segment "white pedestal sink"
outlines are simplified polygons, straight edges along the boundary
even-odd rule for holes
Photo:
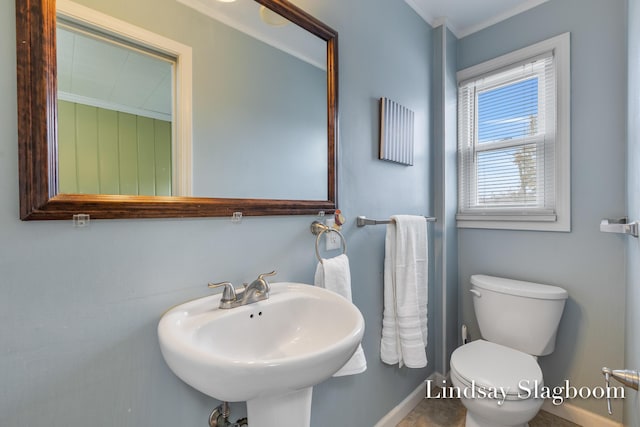
[[[246,401],[250,427],[309,427],[312,387],[329,378],[345,364],[356,350],[364,332],[364,323],[361,313],[353,304],[339,295],[325,289],[298,283],[271,283],[270,299],[231,309],[219,309],[220,294],[189,301],[167,311],[160,320],[158,332],[162,353],[168,365],[177,376],[196,389],[221,401]]]

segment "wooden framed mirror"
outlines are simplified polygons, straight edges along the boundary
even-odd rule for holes
[[[232,196],[214,197],[168,196],[126,194],[85,194],[65,193],[59,192],[58,147],[58,94],[56,42],[56,0],[16,0],[19,172],[20,216],[22,220],[45,220],[70,219],[76,214],[86,214],[95,219],[120,218],[159,218],[231,216],[235,211],[246,215],[288,215],[315,214],[322,210],[330,214],[337,207],[337,137],[338,97],[337,32],[286,0],[254,0],[311,34],[326,42],[326,121],[326,148],[320,161],[325,168],[326,197],[301,198],[287,198]],[[298,159],[286,152],[277,154],[286,158],[294,164]],[[269,173],[269,164],[264,164],[264,172]],[[239,174],[256,172],[239,170]],[[286,178],[296,181],[296,175]]]

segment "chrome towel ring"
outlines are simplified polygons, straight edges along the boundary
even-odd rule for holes
[[[316,257],[322,264],[323,260],[319,252],[319,245],[321,237],[324,233],[329,232],[333,232],[337,233],[340,238],[343,249],[342,255],[347,253],[347,247],[346,240],[343,234],[338,230],[331,228],[324,224],[319,221],[314,221],[310,227],[312,234],[316,235],[315,249]]]

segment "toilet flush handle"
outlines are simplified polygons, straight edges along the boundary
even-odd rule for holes
[[[481,292],[475,289],[470,289],[470,291],[474,296],[479,298],[483,296],[482,295]]]
[[[607,390],[609,389],[610,385],[610,379],[613,378],[624,385],[633,389],[637,391],[640,384],[640,371],[632,370],[612,370],[606,367],[602,367],[602,372],[605,377],[605,382]],[[609,415],[612,415],[611,403],[611,399],[609,393],[607,393],[607,407]]]
[[[608,368],[604,367],[603,369],[602,367],[602,372],[605,377],[605,385],[607,390],[608,390],[610,386],[611,370]],[[607,410],[609,415],[613,415],[611,404],[611,400],[609,396],[607,398]]]

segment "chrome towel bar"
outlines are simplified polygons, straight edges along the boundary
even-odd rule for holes
[[[356,223],[358,227],[362,227],[368,225],[375,225],[388,224],[392,222],[392,219],[382,220],[369,219],[364,216],[358,216],[356,219]],[[425,216],[425,220],[428,222],[436,222],[437,218],[433,217]]]

